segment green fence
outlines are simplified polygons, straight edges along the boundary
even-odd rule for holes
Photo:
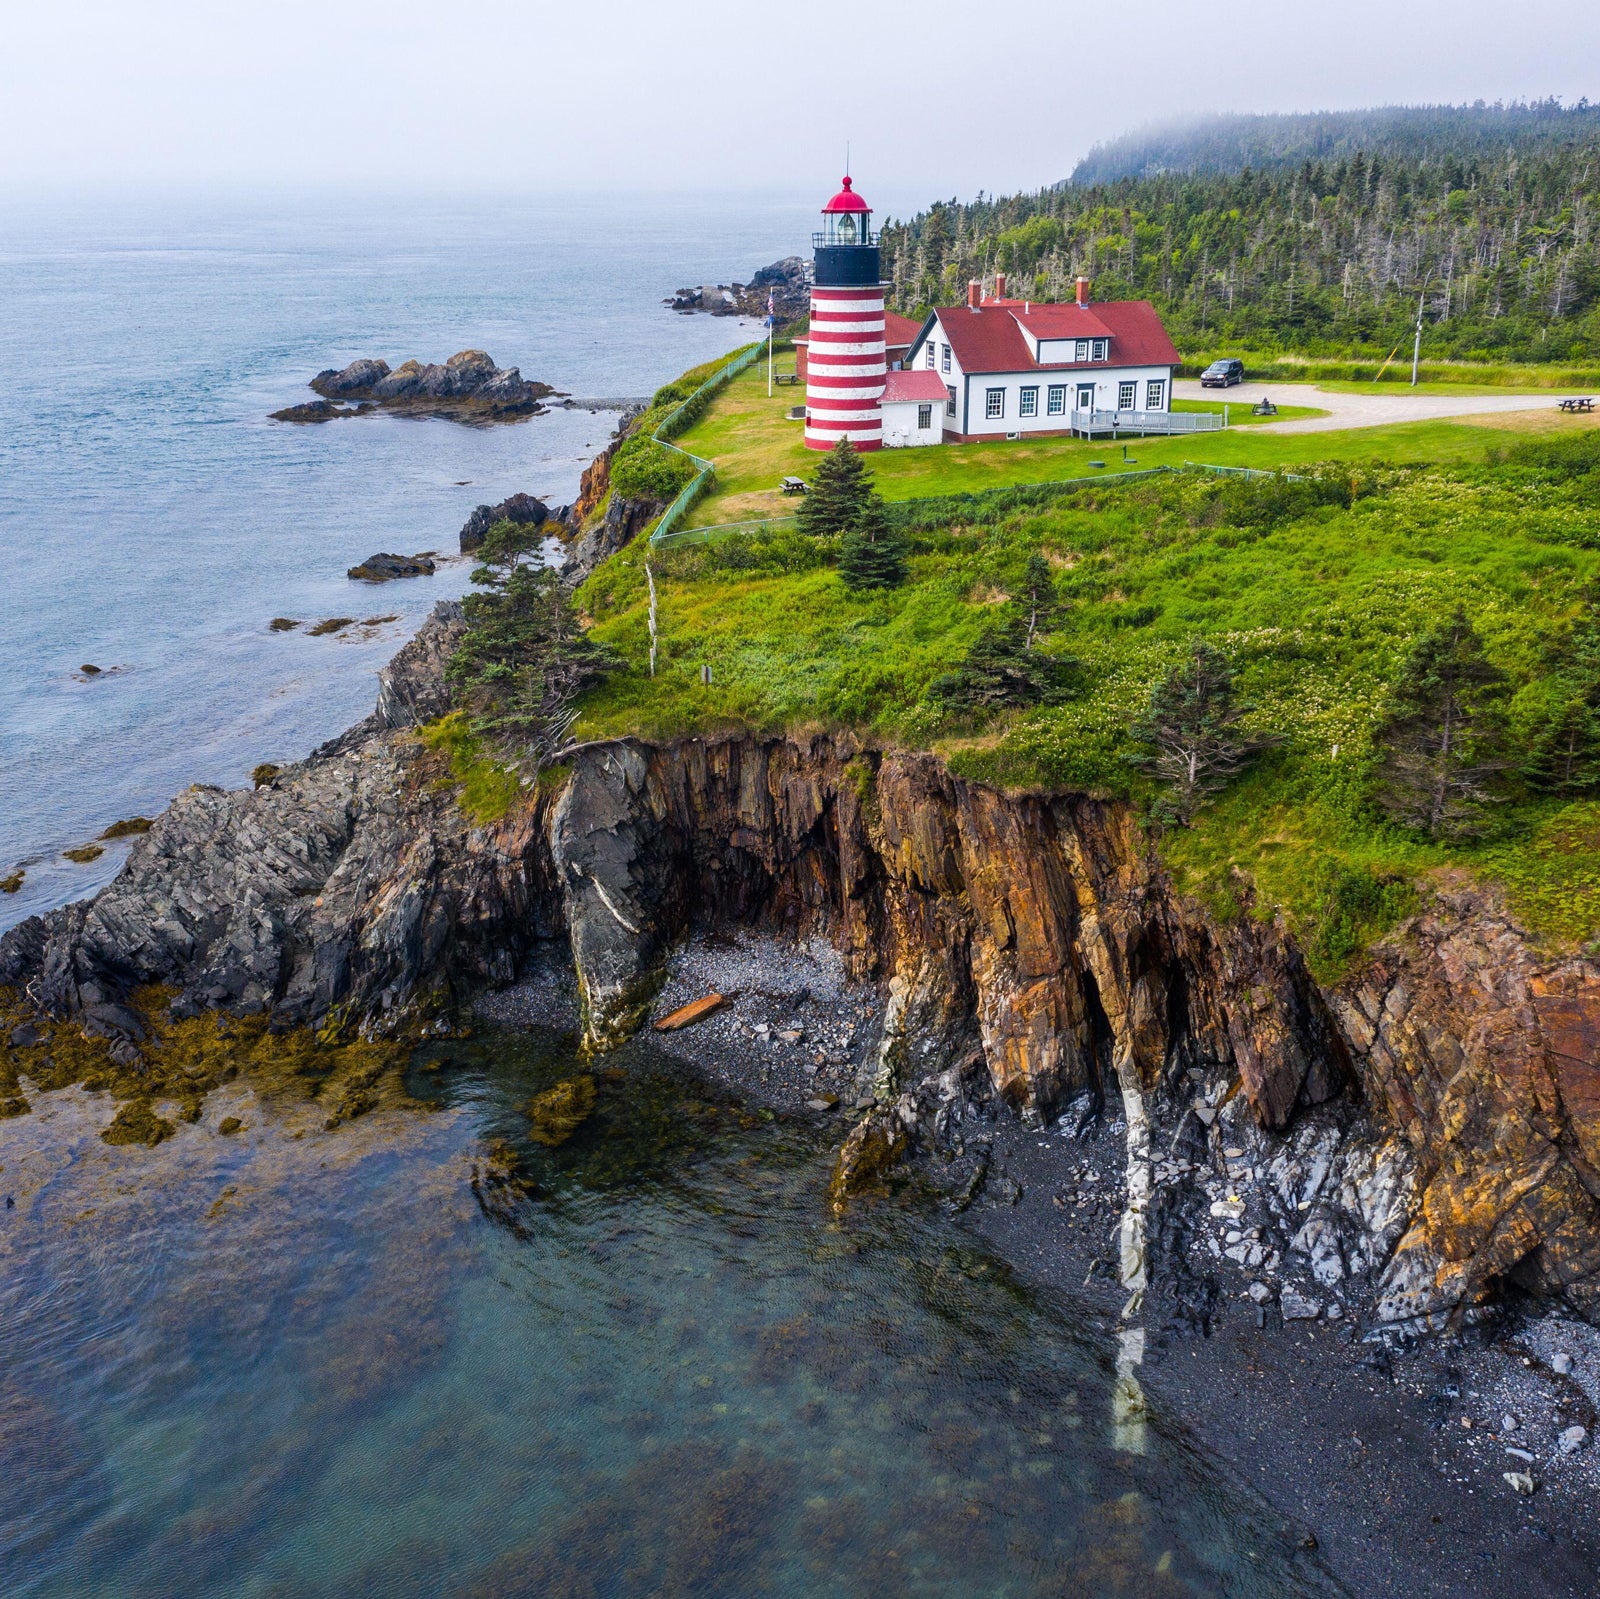
[[[791,516],[750,520],[692,528],[670,530],[664,534],[658,532],[652,536],[651,544],[666,544],[674,547],[706,542],[712,539],[735,534],[751,534],[795,526],[798,518]]]
[[[671,440],[699,419],[711,397],[731,379],[758,361],[767,349],[763,342],[746,347],[715,372],[663,419],[651,437],[655,442],[683,456],[697,468],[696,475],[675,498],[658,521],[649,542],[655,544],[673,536],[676,525],[709,487],[714,475],[714,463],[680,448]]]
[[[1304,476],[1275,470],[1184,462],[1184,469],[1206,472],[1215,475],[1241,477],[1247,480],[1278,477],[1286,481],[1306,481]]]

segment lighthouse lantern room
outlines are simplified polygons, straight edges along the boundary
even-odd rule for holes
[[[823,228],[814,235],[814,269],[806,375],[806,446],[827,451],[843,437],[858,451],[882,448],[882,403],[886,380],[884,291],[878,241],[871,228],[871,212],[846,175],[839,191],[822,210]]]

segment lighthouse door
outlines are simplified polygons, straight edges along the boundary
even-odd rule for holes
[[[1095,386],[1091,383],[1079,383],[1077,390],[1077,397],[1076,410],[1086,412],[1092,412],[1094,407]]]

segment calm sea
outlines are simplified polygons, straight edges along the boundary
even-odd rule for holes
[[[439,360],[470,346],[584,399],[643,395],[689,366],[759,335],[753,325],[669,312],[660,301],[681,283],[746,279],[756,266],[804,247],[813,207],[808,199],[616,196],[505,201],[161,200],[0,201],[0,873],[26,866],[23,890],[0,898],[0,925],[93,891],[121,865],[122,845],[84,866],[61,856],[127,815],[153,815],[190,782],[242,786],[256,763],[296,759],[370,709],[377,671],[435,602],[466,587],[466,564],[443,565],[435,577],[373,587],[347,580],[345,570],[375,551],[455,551],[459,526],[474,506],[521,490],[567,502],[616,417],[565,410],[495,429],[376,417],[304,428],[269,422],[268,412],[307,397],[310,376],[363,355]],[[268,629],[276,618],[396,618],[322,637]]]

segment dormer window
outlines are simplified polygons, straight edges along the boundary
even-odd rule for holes
[[[1091,341],[1086,339],[1078,339],[1075,345],[1075,359],[1079,362],[1087,362],[1090,358]]]
[[[1102,338],[1093,341],[1093,360],[1098,361],[1104,361],[1108,359],[1109,347],[1109,340]]]

